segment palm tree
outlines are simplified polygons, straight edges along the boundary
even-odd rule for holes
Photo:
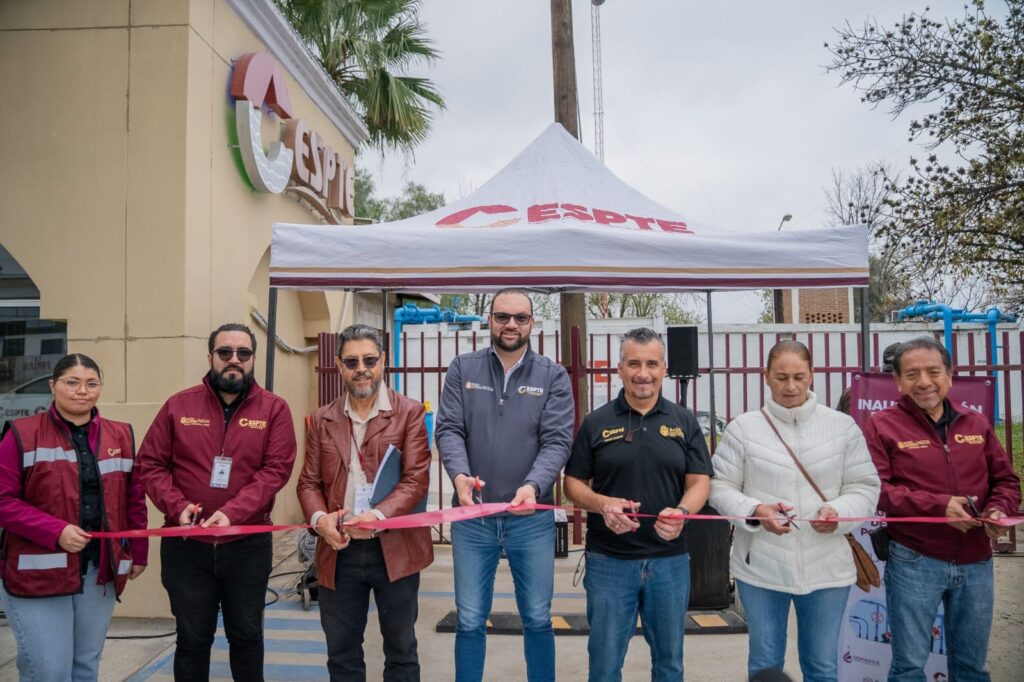
[[[409,66],[420,61],[431,63],[441,56],[418,19],[419,0],[275,0],[280,9],[319,60],[327,73],[361,114],[370,132],[370,143],[381,149],[401,149],[408,152],[426,139],[433,117],[432,107],[445,108],[444,100],[430,79],[400,75]]]

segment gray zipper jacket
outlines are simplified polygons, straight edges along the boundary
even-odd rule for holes
[[[487,484],[482,490],[483,502],[509,502],[517,490],[528,481],[536,484],[540,491],[537,502],[547,504],[553,503],[552,488],[571,451],[574,407],[569,378],[564,368],[548,358],[537,354],[528,347],[520,365],[513,372],[504,391],[504,369],[495,352],[489,347],[455,357],[449,368],[440,402],[436,433],[436,440],[441,460],[449,476],[454,479],[456,475],[478,476]],[[453,505],[458,506],[458,499],[453,494]]]

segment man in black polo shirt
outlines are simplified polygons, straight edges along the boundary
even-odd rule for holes
[[[661,387],[666,374],[665,347],[659,335],[649,328],[637,328],[626,333],[621,341],[618,371],[624,387],[617,398],[586,417],[575,440],[565,472],[565,489],[569,498],[589,512],[584,583],[590,632],[588,645],[590,682],[621,679],[621,670],[639,612],[645,639],[652,650],[652,682],[683,680],[683,639],[690,584],[689,559],[681,515],[703,507],[709,495],[712,468],[702,432],[692,412],[661,397]],[[634,518],[632,512],[658,514],[657,518]]]

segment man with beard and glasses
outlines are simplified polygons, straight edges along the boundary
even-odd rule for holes
[[[141,445],[135,462],[149,498],[165,516],[165,526],[195,526],[268,525],[276,494],[289,481],[296,453],[294,426],[288,405],[282,398],[261,388],[253,379],[256,339],[249,328],[241,324],[225,324],[211,333],[208,342],[209,371],[200,384],[171,396],[160,409]],[[218,609],[222,611],[232,676],[237,680],[263,680],[263,608],[272,559],[271,533],[219,537],[164,538],[161,543],[161,580],[169,596],[177,632],[174,674],[176,680],[208,680],[210,653],[216,631]]]
[[[371,591],[376,603],[385,659],[383,679],[389,682],[420,680],[415,626],[418,610],[419,572],[434,561],[429,527],[377,532],[359,528],[357,524],[409,514],[420,507],[428,491],[431,454],[428,446],[423,404],[396,393],[381,383],[385,364],[384,341],[378,329],[357,323],[339,333],[337,365],[344,387],[343,396],[314,412],[306,437],[305,457],[296,491],[305,516],[319,537],[316,553],[320,616],[328,650],[328,668],[331,680],[366,680],[362,645]]]
[[[570,451],[574,413],[570,383],[565,368],[531,350],[529,340],[533,325],[532,302],[524,291],[506,288],[495,294],[490,312],[491,347],[458,356],[449,367],[441,397],[436,440],[441,460],[455,487],[454,504],[460,506],[483,502],[509,502],[514,506],[553,502],[552,490]],[[458,622],[455,645],[456,680],[477,682],[483,678],[487,621],[491,608],[496,570],[502,550],[507,556],[514,582],[516,600],[523,628],[527,678],[532,682],[554,680],[555,649],[550,610],[553,588],[555,529],[553,512],[527,508],[500,515],[454,524],[451,529]]]

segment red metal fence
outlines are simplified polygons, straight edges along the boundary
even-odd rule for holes
[[[715,333],[715,399],[717,415],[724,423],[741,413],[762,406],[766,387],[760,375],[771,345],[785,338],[795,338],[807,344],[814,360],[815,377],[814,388],[822,403],[834,406],[856,372],[861,371],[859,331],[799,330],[793,331],[724,331]],[[456,331],[403,331],[397,353],[390,343],[388,382],[402,393],[421,402],[429,402],[435,412],[448,365],[456,355],[490,345],[488,330]],[[1014,422],[1021,422],[1024,411],[1024,367],[1021,363],[1024,332],[1015,329],[997,331],[998,353],[991,358],[991,335],[982,328],[959,330],[953,336],[954,376],[994,374],[998,379],[1000,429],[1012,457]],[[618,392],[618,335],[614,333],[591,333],[586,341],[588,366],[575,369],[588,375],[589,393],[587,413],[614,398]],[[336,336],[321,333],[317,368],[320,405],[333,401],[340,394],[340,378],[334,364]],[[905,328],[873,331],[870,346],[869,369],[879,372],[882,352],[889,343],[929,332],[941,340],[941,331]],[[700,378],[690,383],[686,403],[697,412],[708,411],[708,374],[705,335],[699,360]],[[533,335],[533,349],[562,363],[559,332],[539,332]],[[446,507],[451,492],[440,466],[437,472],[437,506]],[[666,380],[663,391],[665,396],[678,402],[682,396],[679,381]],[[395,367],[395,355],[400,357],[400,365]]]

